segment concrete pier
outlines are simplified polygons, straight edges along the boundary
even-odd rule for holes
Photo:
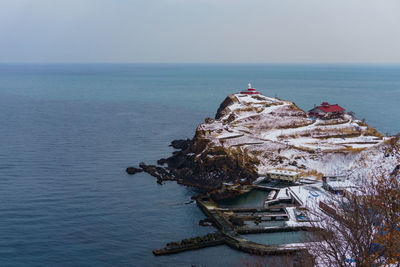
[[[286,226],[264,227],[259,227],[253,228],[244,226],[242,227],[235,227],[222,213],[222,211],[233,211],[241,213],[256,212],[267,212],[272,213],[269,215],[282,216],[287,216],[287,214],[282,207],[276,208],[269,208],[257,209],[253,208],[229,209],[219,209],[215,203],[210,199],[198,198],[197,203],[204,213],[212,220],[213,220],[220,229],[225,238],[225,243],[231,247],[248,253],[260,255],[293,253],[305,250],[305,246],[302,244],[287,246],[289,245],[265,245],[256,243],[243,238],[240,234],[260,233],[293,231],[306,230],[306,227],[290,227]]]
[[[184,240],[179,243],[175,242],[167,244],[165,248],[153,250],[153,254],[157,256],[182,252],[184,251],[225,244],[231,247],[248,253],[260,255],[297,253],[306,249],[304,244],[265,245],[253,242],[246,239],[239,234],[250,234],[280,232],[297,231],[306,231],[307,227],[297,225],[287,226],[285,222],[290,217],[287,211],[286,207],[291,206],[298,206],[302,204],[299,198],[290,189],[290,194],[287,198],[287,202],[283,208],[282,203],[282,199],[274,199],[267,204],[272,204],[277,202],[278,206],[274,206],[255,208],[221,208],[209,197],[205,195],[197,197],[196,201],[201,210],[205,213],[210,221],[213,221],[219,230],[217,233],[207,235],[209,238],[200,237]],[[271,190],[272,188],[263,187],[264,190]],[[260,186],[253,186],[254,188],[261,189]],[[271,225],[272,220],[275,225]],[[254,225],[250,224],[254,221]]]
[[[166,255],[171,254],[178,253],[190,250],[198,249],[206,247],[215,246],[225,244],[225,236],[219,233],[214,234],[210,234],[205,236],[199,237],[183,240],[180,242],[174,242],[167,244],[167,246],[161,249],[153,250],[153,254],[156,256]]]

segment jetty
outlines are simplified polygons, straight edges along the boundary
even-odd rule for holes
[[[208,234],[204,236],[196,237],[188,239],[185,239],[180,242],[172,242],[167,244],[165,248],[153,250],[153,255],[158,256],[172,254],[181,252],[191,250],[207,247],[220,245],[225,244],[225,237],[219,232],[212,234]]]
[[[246,239],[240,234],[249,234],[296,231],[307,230],[307,227],[296,225],[288,226],[284,223],[289,219],[289,215],[285,207],[279,206],[274,206],[258,208],[227,208],[219,207],[212,199],[207,196],[200,196],[196,198],[197,204],[200,208],[207,216],[209,220],[214,222],[219,231],[215,233],[204,236],[187,239],[185,239],[180,242],[173,242],[169,243],[162,249],[153,250],[153,254],[156,256],[166,255],[196,249],[224,244],[236,249],[249,253],[259,255],[271,255],[296,253],[305,250],[305,244],[292,244],[270,245],[260,244]],[[265,226],[263,223],[273,221],[281,224]],[[246,221],[254,221],[255,225],[250,225],[243,223]],[[294,201],[290,198],[291,203]]]
[[[301,251],[305,249],[304,243],[291,246],[285,245],[266,245],[253,242],[246,239],[239,234],[261,233],[293,231],[305,230],[306,228],[299,226],[295,226],[289,227],[285,225],[268,227],[250,227],[245,225],[241,226],[236,226],[222,213],[228,211],[235,213],[230,217],[241,220],[248,218],[269,218],[272,220],[278,218],[283,221],[288,218],[288,214],[284,208],[280,207],[264,208],[260,209],[252,208],[238,208],[228,209],[218,208],[216,204],[210,199],[206,198],[197,198],[197,204],[208,217],[221,229],[221,233],[225,236],[225,244],[233,248],[249,253],[259,255],[271,255],[293,253]]]

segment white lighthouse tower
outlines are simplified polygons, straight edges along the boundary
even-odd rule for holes
[[[259,92],[257,92],[255,88],[252,88],[252,86],[250,82],[249,81],[247,90],[239,92],[242,94],[246,94],[250,95],[255,94],[259,94]]]

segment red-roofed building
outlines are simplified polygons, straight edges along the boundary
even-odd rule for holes
[[[325,119],[323,118],[328,119],[342,117],[345,113],[345,109],[341,107],[337,104],[331,105],[327,102],[323,102],[320,106],[317,106],[310,110],[308,114],[311,117],[315,117]]]
[[[239,92],[242,94],[248,94],[250,95],[255,94],[259,94],[259,91],[258,93],[254,87],[253,89],[250,83],[248,85],[248,89],[244,91]]]

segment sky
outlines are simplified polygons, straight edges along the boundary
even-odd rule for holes
[[[0,63],[136,63],[140,62],[159,63],[393,63],[400,63],[400,0],[182,0],[0,0]]]

